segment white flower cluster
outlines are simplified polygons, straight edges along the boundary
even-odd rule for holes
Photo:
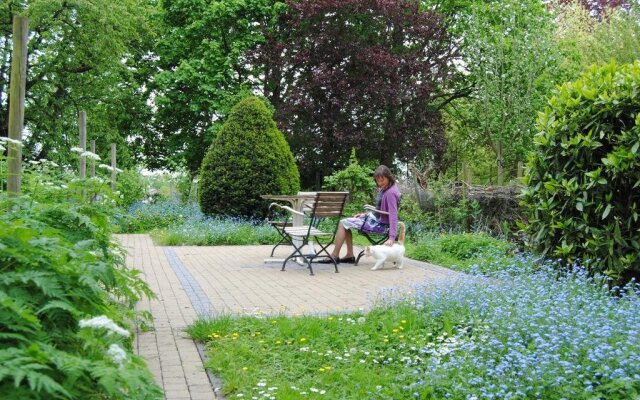
[[[7,150],[5,146],[9,145],[13,145],[18,148],[22,148],[23,147],[23,143],[21,141],[14,139],[6,137],[0,137],[0,151],[2,151]]]
[[[353,319],[349,317],[347,317],[346,320],[347,323],[354,324],[358,323],[359,324],[363,324],[366,322],[366,318],[364,317],[360,317],[356,320]],[[339,320],[342,320],[342,318],[339,318]]]
[[[113,171],[114,169],[114,168],[108,165],[104,164],[100,164],[99,163],[98,168],[104,169],[108,171]],[[115,170],[117,173],[121,173],[125,171],[121,170],[123,169],[115,168]]]
[[[110,344],[108,351],[107,349],[107,354],[111,357],[114,362],[115,363],[121,366],[123,365],[124,361],[128,360],[127,359],[127,354],[126,352],[120,345],[116,344]]]
[[[80,157],[85,157],[89,159],[97,161],[101,160],[100,156],[92,152],[88,151],[85,151],[80,154]]]
[[[99,328],[103,328],[111,333],[115,333],[121,336],[126,337],[130,337],[130,332],[116,324],[116,323],[106,316],[102,315],[94,318],[81,320],[79,323],[79,327],[82,328],[88,327],[94,329]]]

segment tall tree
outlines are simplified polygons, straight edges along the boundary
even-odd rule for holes
[[[428,149],[439,158],[446,146],[440,108],[455,95],[448,90],[455,72],[454,61],[458,54],[454,41],[446,32],[441,14],[422,8],[419,1],[409,0],[390,1],[372,0],[292,0],[287,2],[290,10],[280,18],[277,28],[267,33],[267,42],[256,51],[256,59],[263,69],[265,95],[277,109],[275,117],[287,137],[299,164],[303,186],[319,186],[322,177],[347,164],[352,147],[357,150],[359,158],[365,161],[374,160],[392,166],[396,160],[410,160],[423,150]]]
[[[10,0],[0,3],[0,136],[6,136],[8,108],[7,96],[11,46],[11,21],[14,14],[28,15],[30,31],[25,118],[26,132],[25,157],[48,158],[61,162],[68,161],[70,147],[77,145],[77,111],[86,110],[88,117],[88,132],[91,138],[98,140],[98,151],[107,156],[109,142],[119,142],[119,158],[121,162],[129,160],[125,138],[138,135],[144,130],[150,116],[143,85],[149,72],[143,61],[150,58],[151,33],[148,26],[149,2],[142,0],[123,0],[116,2],[81,0]]]
[[[273,0],[161,0],[162,11],[161,20],[162,34],[157,47],[159,70],[153,87],[157,109],[154,131],[140,141],[147,155],[149,165],[153,167],[166,166],[173,168],[184,166],[193,174],[197,173],[206,150],[222,124],[231,107],[252,90],[256,82],[252,66],[245,57],[246,52],[262,40],[262,32],[275,23],[275,17],[284,5]]]
[[[553,28],[551,15],[540,0],[507,0],[500,2],[477,2],[472,9],[467,30],[464,36],[464,64],[474,85],[474,94],[460,106],[467,121],[460,133],[471,139],[467,143],[481,143],[495,155],[498,173],[498,183],[506,172],[516,172],[516,162],[525,160],[527,152],[532,148],[533,126],[537,112],[543,105],[546,97],[555,83],[558,54],[554,47],[552,39]]]

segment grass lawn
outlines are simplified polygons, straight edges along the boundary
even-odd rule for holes
[[[530,258],[517,256],[505,270],[490,277],[466,276],[439,286],[417,287],[415,297],[387,303],[381,301],[371,312],[340,315],[305,316],[221,317],[208,321],[199,321],[189,328],[189,333],[197,340],[207,343],[209,356],[207,367],[223,380],[224,394],[230,398],[267,399],[530,399],[637,399],[640,392],[640,321],[638,292],[630,290],[617,298],[579,271],[560,275],[551,267],[535,266]]]

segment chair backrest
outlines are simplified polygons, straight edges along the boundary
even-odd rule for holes
[[[313,225],[321,219],[335,217],[341,217],[349,192],[317,192],[312,206],[312,210],[310,216],[312,220],[311,225]]]

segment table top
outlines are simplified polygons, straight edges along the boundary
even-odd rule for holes
[[[316,196],[316,192],[298,192],[298,194],[292,195],[261,195],[262,198],[272,200],[284,200],[307,199],[314,199]]]

